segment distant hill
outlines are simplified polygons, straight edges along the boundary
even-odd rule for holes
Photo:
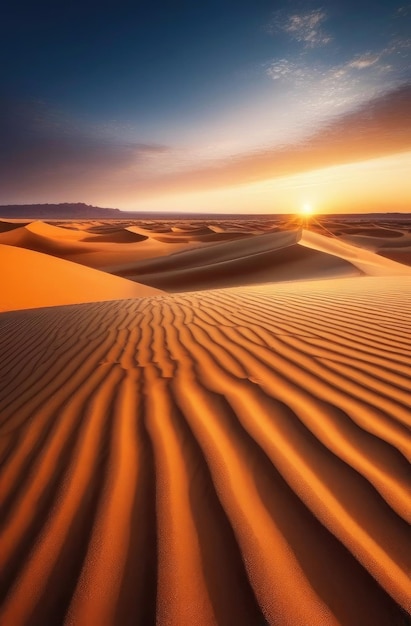
[[[0,206],[0,218],[7,218],[54,219],[80,219],[121,218],[125,214],[118,209],[106,208],[97,207],[83,203],[61,203],[59,204],[42,204],[20,205],[6,205]]]

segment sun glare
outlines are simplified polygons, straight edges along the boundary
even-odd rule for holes
[[[301,211],[301,213],[306,216],[310,215],[314,212],[313,211],[311,204],[307,203],[306,203],[302,206]]]

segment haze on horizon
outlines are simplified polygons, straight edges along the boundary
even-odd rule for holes
[[[131,210],[282,213],[298,210],[308,202],[316,212],[410,211],[411,133],[410,4],[390,0],[355,2],[296,2],[261,0],[211,0],[204,5],[184,0],[139,1],[50,3],[19,0],[6,6],[0,27],[2,93],[0,97],[0,204],[78,202]]]

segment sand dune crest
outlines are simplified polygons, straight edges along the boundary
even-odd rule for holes
[[[390,259],[384,258],[375,253],[353,245],[335,238],[330,238],[320,234],[308,231],[304,231],[300,240],[300,244],[314,249],[336,255],[340,258],[348,261],[366,274],[372,276],[407,275],[411,275],[411,270],[407,267]]]

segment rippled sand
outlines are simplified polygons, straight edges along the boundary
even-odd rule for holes
[[[0,314],[0,513],[1,623],[9,625],[158,625],[403,626],[409,623],[410,597],[410,404],[411,268],[346,242],[311,233],[261,233],[171,253],[167,258],[127,260],[127,268],[144,261],[147,276],[180,275],[179,286],[196,276],[195,267],[209,267],[207,281],[215,281],[210,265],[232,261],[234,287],[208,289],[197,272],[200,291],[170,294],[48,255],[50,275],[43,266],[45,251],[32,251],[12,243],[0,245],[0,251],[15,260],[15,282],[27,278],[15,255],[28,254],[48,302],[22,302],[27,309]],[[55,262],[63,263],[69,292],[75,298],[82,277],[98,274],[103,301],[86,302],[87,294],[80,290],[76,304],[51,307]],[[241,249],[248,251],[253,270],[243,277],[237,264]],[[143,292],[117,295],[112,280]],[[61,237],[48,231],[47,237],[68,246],[80,240]],[[263,248],[269,238],[278,244],[274,254]],[[265,254],[265,268],[251,256]],[[280,275],[280,282],[268,281],[265,274]],[[145,241],[115,244],[138,247]],[[227,265],[219,276],[227,283]]]

